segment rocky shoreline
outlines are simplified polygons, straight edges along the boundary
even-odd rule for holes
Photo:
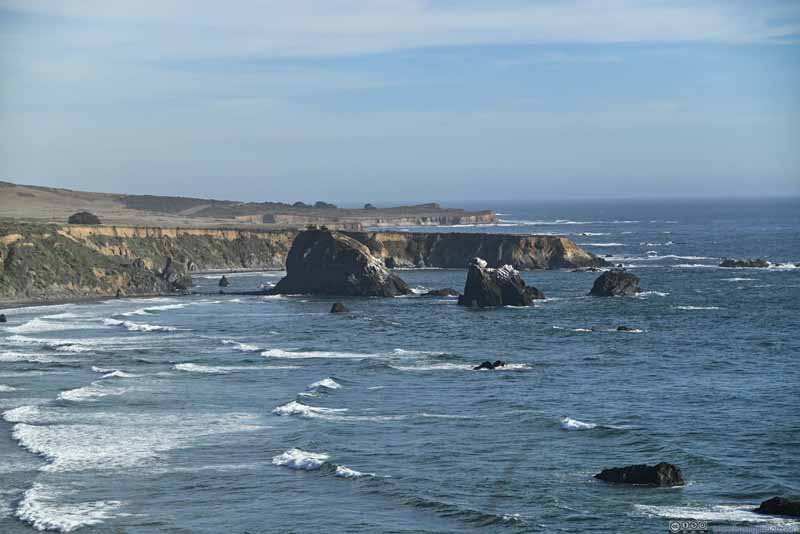
[[[189,287],[193,273],[274,270],[282,270],[299,230],[258,230],[235,228],[185,228],[103,225],[75,225],[0,223],[0,303],[7,305],[19,302],[47,302],[82,299],[173,294]],[[342,232],[348,237],[362,244],[389,269],[405,267],[465,268],[473,256],[483,257],[491,268],[507,264],[518,269],[574,268],[606,265],[604,260],[583,250],[566,237],[472,233]]]

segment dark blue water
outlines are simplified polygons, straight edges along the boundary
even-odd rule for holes
[[[800,269],[787,265],[765,269],[720,269],[719,257],[763,257],[774,262],[800,262],[800,205],[796,200],[748,202],[600,203],[495,206],[506,225],[457,230],[564,234],[640,275],[645,292],[638,298],[597,299],[585,296],[597,274],[562,271],[524,273],[549,298],[535,307],[472,311],[456,306],[453,298],[345,299],[352,314],[329,315],[330,299],[306,297],[256,298],[222,296],[135,300],[8,310],[0,335],[0,533],[21,533],[39,529],[88,532],[276,532],[665,532],[669,518],[703,518],[713,525],[798,526],[788,520],[758,516],[748,511],[766,497],[800,494],[800,343],[796,334],[800,307]],[[660,461],[678,463],[689,483],[673,489],[611,487],[591,477],[605,467]],[[463,287],[463,270],[398,271],[415,288]],[[277,280],[282,273],[231,275],[234,290]],[[472,372],[470,366],[487,359],[504,359],[513,365],[500,372]],[[216,291],[217,276],[196,277],[200,289]],[[614,332],[621,323],[639,332]]]

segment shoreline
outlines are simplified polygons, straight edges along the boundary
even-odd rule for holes
[[[97,303],[108,300],[117,300],[141,298],[178,297],[182,297],[191,295],[191,293],[149,293],[143,294],[129,295],[117,297],[115,295],[99,296],[80,296],[59,298],[50,300],[46,299],[32,300],[8,301],[0,301],[0,313],[10,310],[31,307],[41,307],[71,304],[90,303]]]

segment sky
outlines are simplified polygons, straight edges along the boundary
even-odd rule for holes
[[[153,0],[109,2],[105,0],[0,0],[0,180],[94,191],[177,195],[242,200],[373,202],[594,198],[800,195],[800,1],[796,0],[538,0],[301,0],[240,2]]]

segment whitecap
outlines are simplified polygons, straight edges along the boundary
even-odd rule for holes
[[[320,469],[325,462],[330,458],[329,454],[308,452],[297,448],[292,448],[279,455],[273,457],[272,462],[274,465],[287,467],[291,469],[302,470],[307,470],[307,471]]]
[[[63,502],[61,498],[63,493],[36,481],[32,487],[25,492],[15,514],[19,519],[28,523],[38,530],[57,530],[61,532],[71,532],[84,526],[97,525],[113,517],[113,512],[123,504],[119,501],[109,500],[85,502]]]
[[[110,326],[122,326],[130,331],[147,332],[163,331],[170,332],[182,330],[186,330],[175,327],[159,325],[152,325],[144,323],[136,323],[129,321],[124,321],[111,318],[107,318],[103,320],[103,324]]]
[[[325,351],[300,351],[277,349],[270,349],[265,351],[261,352],[261,356],[276,358],[301,359],[317,358],[340,359],[361,359],[376,355],[372,354]]]
[[[446,371],[450,370],[467,371],[472,371],[477,364],[436,363],[434,364],[411,366],[390,365],[391,368],[402,371]],[[505,366],[496,368],[494,371],[518,371],[531,369],[527,364],[517,363],[507,363]]]
[[[673,308],[680,310],[692,311],[699,310],[718,310],[722,308],[715,306],[673,306]]]
[[[299,416],[309,418],[321,418],[349,411],[346,409],[326,408],[322,407],[315,407],[303,404],[296,401],[291,401],[283,405],[276,407],[273,411],[274,414],[284,416],[298,415]]]
[[[328,377],[313,383],[308,386],[309,389],[316,389],[321,387],[329,389],[338,389],[342,387],[341,384],[337,383],[333,378]]]
[[[210,374],[224,374],[228,373],[228,370],[222,367],[209,366],[191,363],[182,363],[174,365],[174,368],[181,371]]]
[[[27,353],[12,351],[0,352],[0,362],[18,362],[41,363],[55,363],[63,360],[55,359],[46,355],[37,353]]]
[[[253,344],[249,344],[240,342],[230,339],[223,339],[221,343],[228,345],[232,345],[238,350],[245,352],[255,352],[260,350],[260,348]]]
[[[597,425],[593,423],[584,422],[565,416],[561,418],[560,425],[561,429],[565,430],[572,431],[588,430],[596,428]]]
[[[0,392],[12,392],[18,390],[15,387],[2,384],[0,384]]]
[[[665,297],[669,295],[671,293],[666,292],[652,291],[641,291],[643,292],[639,292],[636,296],[639,298],[645,298],[649,296],[654,296]]]
[[[124,394],[127,390],[126,388],[122,388],[104,387],[93,383],[92,385],[82,387],[63,391],[58,395],[58,399],[63,400],[77,402],[89,400],[93,400],[96,398],[108,396],[116,396]]]
[[[636,504],[635,508],[646,516],[674,519],[690,519],[707,521],[717,523],[766,523],[787,526],[800,524],[797,520],[780,517],[772,517],[755,513],[755,505],[715,505],[693,506],[661,506]]]
[[[90,328],[90,326],[84,323],[69,323],[48,321],[42,318],[34,318],[27,322],[7,329],[10,332],[21,334],[36,333],[40,332],[72,330]]]
[[[619,247],[626,246],[622,243],[611,242],[609,243],[578,243],[579,246],[584,246],[605,247]]]
[[[754,281],[757,279],[752,278],[738,277],[735,277],[731,278],[724,278],[720,280],[732,282],[750,281]]]
[[[352,469],[342,465],[337,465],[335,471],[335,476],[345,478],[359,478],[367,476],[370,477],[375,477],[374,473],[363,473]]]
[[[136,375],[119,370],[115,370],[104,375],[100,378],[133,378],[137,376]]]

